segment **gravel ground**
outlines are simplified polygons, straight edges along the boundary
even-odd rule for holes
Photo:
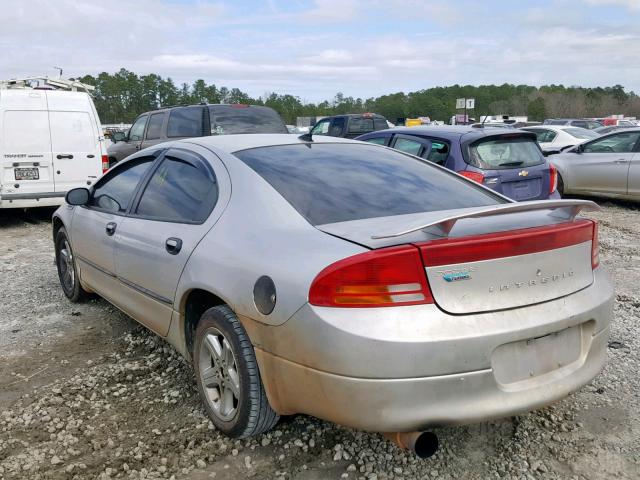
[[[603,373],[573,396],[542,410],[508,419],[464,427],[436,429],[442,447],[433,459],[421,460],[385,441],[381,436],[352,430],[305,416],[286,417],[273,431],[254,439],[235,441],[217,434],[200,406],[191,368],[167,343],[144,330],[103,300],[97,299],[81,305],[72,305],[63,297],[55,272],[48,211],[28,213],[0,212],[0,292],[0,479],[174,478],[179,479],[380,479],[565,479],[640,479],[640,289],[640,211],[636,205],[605,202],[603,211],[593,215],[600,220],[601,260],[615,278],[617,297],[607,362]]]

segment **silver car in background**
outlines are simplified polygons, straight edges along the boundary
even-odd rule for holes
[[[614,131],[614,132],[586,142],[559,154],[547,157],[558,169],[558,191],[561,195],[570,194],[582,194],[633,200],[640,200],[640,128],[628,129]]]
[[[95,292],[167,340],[192,361],[204,406],[216,428],[233,437],[253,436],[273,428],[280,415],[303,413],[355,428],[386,433],[399,444],[427,457],[435,451],[438,441],[433,433],[420,433],[433,426],[476,422],[542,407],[575,391],[599,373],[605,360],[613,293],[608,275],[599,264],[596,222],[575,216],[578,211],[598,208],[588,200],[514,202],[476,183],[422,159],[381,146],[338,138],[283,135],[233,135],[176,141],[139,152],[111,169],[91,190],[74,189],[54,216],[53,230],[58,271],[64,293],[73,302]]]

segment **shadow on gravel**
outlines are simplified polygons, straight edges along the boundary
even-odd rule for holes
[[[51,222],[52,215],[57,207],[40,207],[42,208],[20,209],[0,209],[0,229],[14,227],[18,227],[24,224],[38,224],[44,222]]]

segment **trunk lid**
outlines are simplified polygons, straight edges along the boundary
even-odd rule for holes
[[[548,191],[548,181],[545,182],[545,175],[548,176],[548,167],[544,164],[533,167],[508,169],[485,172],[485,181],[488,186],[494,186],[490,183],[494,181],[497,183],[496,188],[500,193],[516,201],[522,201],[536,199],[542,197],[546,198],[549,195],[543,195],[543,190],[546,183]]]
[[[593,282],[592,251],[595,223],[589,220],[574,218],[580,209],[594,210],[598,208],[593,202],[577,200],[573,201],[547,201],[519,203],[390,217],[318,226],[322,231],[371,248],[376,248],[411,243],[420,250],[424,268],[435,303],[444,311],[454,314],[465,314],[514,308],[547,301],[567,295],[587,287]]]

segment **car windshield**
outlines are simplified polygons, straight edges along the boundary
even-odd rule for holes
[[[317,143],[264,147],[237,152],[234,154],[255,171],[269,183],[303,216],[313,225],[319,225],[361,219],[498,204],[505,201],[488,191],[427,162],[394,150],[383,148],[366,143],[358,144],[341,144]]]
[[[267,133],[289,133],[281,117],[272,108],[257,106],[235,105],[217,105],[209,107],[211,124],[211,135],[226,134]]]
[[[594,131],[580,128],[565,128],[564,131],[574,137],[580,139],[590,139],[599,137],[598,133]]]
[[[491,137],[479,140],[470,145],[468,155],[467,163],[479,168],[486,169],[503,169],[510,168],[529,167],[542,164],[545,160],[543,155],[535,141],[531,138],[504,136],[502,137]]]

